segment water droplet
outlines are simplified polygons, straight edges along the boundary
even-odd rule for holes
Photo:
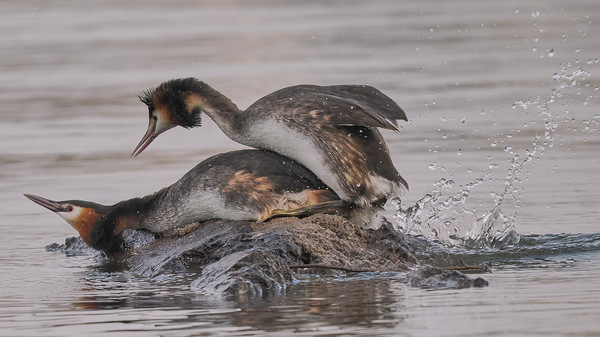
[[[495,141],[491,143],[492,148],[493,147],[496,147],[498,143],[499,142]]]
[[[442,137],[443,139],[447,139],[447,135],[445,134],[443,134]]]
[[[532,13],[532,18],[538,18],[540,14],[540,12],[538,11]]]
[[[436,169],[436,164],[434,163],[432,164],[430,164],[429,167],[430,170],[435,171]]]
[[[462,155],[462,150],[460,147],[457,152],[457,155],[460,155],[458,156]]]
[[[555,56],[555,52],[553,48],[548,48],[547,50],[548,54],[548,58],[549,57],[551,58]]]
[[[489,165],[490,170],[491,169],[497,168],[500,166],[496,163],[493,163]]]

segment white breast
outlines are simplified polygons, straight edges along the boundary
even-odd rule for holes
[[[236,140],[248,146],[270,150],[295,160],[302,164],[311,171],[343,199],[347,199],[348,196],[341,187],[338,181],[338,177],[330,168],[326,163],[329,159],[315,144],[312,139],[289,127],[284,123],[279,122],[275,120],[268,120],[250,129],[243,139]]]

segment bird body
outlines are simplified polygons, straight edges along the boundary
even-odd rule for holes
[[[139,155],[160,133],[178,125],[187,128],[200,126],[202,111],[210,116],[229,138],[244,145],[273,151],[297,161],[309,169],[332,189],[343,200],[362,206],[370,206],[397,194],[408,185],[395,168],[384,140],[377,127],[398,131],[396,119],[407,119],[405,113],[395,102],[378,90],[370,86],[352,85],[321,86],[311,85],[298,85],[279,90],[260,99],[243,111],[226,97],[205,83],[192,78],[166,81],[156,88],[143,93],[140,98],[148,107],[150,121],[147,133],[134,151],[133,156]]]
[[[121,233],[126,229],[146,229],[155,233],[161,233],[188,225],[192,223],[215,219],[263,221],[276,216],[293,216],[332,211],[343,208],[344,204],[333,191],[329,189],[309,170],[294,161],[275,153],[261,150],[240,150],[216,155],[200,163],[172,185],[146,197],[128,199],[109,206],[81,200],[54,201],[34,195],[25,194],[30,200],[57,213],[78,231],[83,241],[90,246],[108,253],[117,248]]]

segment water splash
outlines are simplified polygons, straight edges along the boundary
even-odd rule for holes
[[[444,193],[455,185],[454,181],[443,178],[436,182],[432,191],[416,202],[413,206],[403,209],[399,200],[394,200],[396,225],[397,229],[407,234],[420,235],[448,246],[473,249],[488,248],[503,248],[516,245],[522,237],[515,231],[515,222],[520,204],[520,184],[524,166],[539,157],[546,149],[553,146],[555,133],[560,123],[574,120],[567,108],[568,101],[562,104],[562,112],[553,117],[550,105],[580,83],[590,77],[591,73],[579,65],[574,70],[571,63],[567,62],[561,64],[561,72],[553,75],[556,85],[545,100],[539,96],[534,100],[517,100],[511,108],[536,109],[540,118],[544,123],[544,133],[535,136],[531,149],[525,149],[523,154],[519,154],[511,147],[507,152],[513,154],[504,182],[504,188],[501,193],[491,192],[494,199],[494,206],[479,216],[474,209],[467,208],[466,203],[474,189],[478,188],[491,177],[498,164],[492,164],[484,175],[467,184],[459,191],[447,197]],[[589,111],[592,96],[588,96],[583,103]]]

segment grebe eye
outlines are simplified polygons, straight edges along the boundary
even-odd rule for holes
[[[69,205],[67,208],[68,213],[69,212],[72,212],[73,211],[73,207]]]

